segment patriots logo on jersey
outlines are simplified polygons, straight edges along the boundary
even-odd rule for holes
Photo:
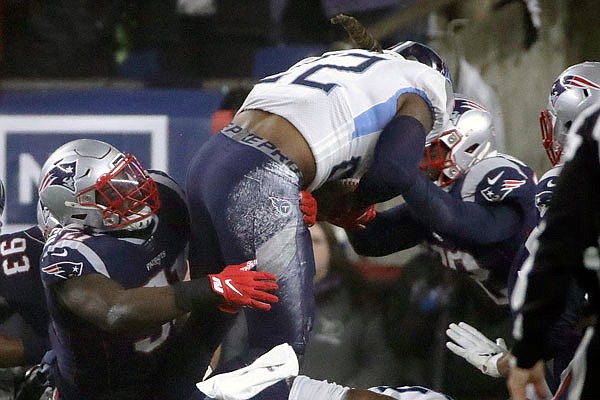
[[[291,203],[287,200],[274,197],[268,197],[271,201],[272,205],[281,215],[286,216],[290,214],[292,209]]]
[[[50,169],[41,182],[39,190],[40,192],[47,187],[55,185],[64,187],[73,193],[75,193],[75,172],[76,174],[77,160],[72,162],[64,163],[60,163],[56,165],[51,169]]]
[[[480,191],[480,192],[484,198],[491,202],[496,202],[504,200],[504,198],[514,190],[522,186],[526,183],[526,180],[506,179],[507,180],[502,180],[497,183],[494,180],[493,184]]]
[[[62,261],[42,268],[42,272],[59,277],[63,279],[67,279],[72,277],[81,276],[83,268],[83,262],[78,262]]]

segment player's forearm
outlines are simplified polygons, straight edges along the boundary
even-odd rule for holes
[[[88,322],[107,332],[118,334],[145,335],[153,333],[156,328],[167,322],[185,314],[186,310],[179,309],[175,302],[174,292],[172,286],[154,287],[144,287],[127,289],[116,282],[99,274],[89,274],[84,276],[66,280],[52,287],[57,299],[63,307],[83,320]]]
[[[175,300],[174,292],[171,286],[164,287],[155,287],[149,288],[145,287],[125,290],[115,299],[107,310],[102,328],[109,332],[119,334],[148,334],[163,324],[179,317],[180,317],[188,312],[177,307]]]

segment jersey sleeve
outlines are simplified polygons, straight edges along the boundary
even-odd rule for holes
[[[44,248],[40,262],[41,275],[44,286],[49,286],[55,283],[68,279],[92,273],[100,273],[106,276],[109,276],[108,272],[104,263],[93,248],[92,237],[82,232],[75,229],[65,228],[65,229],[53,231]]]
[[[537,185],[535,201],[537,212],[538,224],[544,216],[549,206],[559,174],[562,169],[562,166],[555,166],[544,174],[540,179]]]
[[[418,178],[416,183],[408,192],[404,194],[404,198],[416,219],[431,231],[447,237],[464,245],[487,244],[498,242],[512,236],[520,228],[521,214],[515,207],[503,204],[499,206],[493,202],[487,202],[467,201],[443,190],[437,186],[422,174]],[[531,198],[533,208],[533,192]]]
[[[528,167],[520,166],[512,162],[507,162],[491,160],[485,160],[479,169],[478,165],[474,166],[472,173],[477,181],[475,187],[473,194],[475,202],[482,204],[514,203],[523,209],[527,209],[533,206],[536,189],[536,182],[534,174]],[[469,186],[473,186],[473,179],[466,180],[463,196],[469,196],[471,195]]]

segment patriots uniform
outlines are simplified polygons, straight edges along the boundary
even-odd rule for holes
[[[376,386],[368,389],[369,391],[387,396],[397,400],[453,400],[450,396],[419,386],[401,386],[397,387],[385,386]]]
[[[473,165],[468,172],[454,183],[447,192],[438,187],[425,176],[419,176],[419,191],[403,195],[407,202],[381,213],[368,225],[366,230],[350,232],[349,237],[354,248],[360,254],[374,256],[386,255],[425,242],[440,254],[442,263],[447,267],[466,273],[474,279],[497,304],[508,304],[508,277],[511,266],[523,242],[536,223],[534,200],[536,183],[535,175],[530,168],[518,160],[503,154],[498,154],[486,158]]]
[[[600,140],[600,107],[594,106],[582,111],[571,127],[564,153],[566,161],[560,174],[550,207],[540,228],[540,234],[534,244],[532,255],[525,262],[511,298],[511,306],[516,315],[512,334],[517,339],[513,351],[521,368],[529,368],[544,356],[544,338],[569,301],[569,283],[574,281],[587,292],[590,314],[600,315],[600,279],[598,261],[598,244],[600,215],[598,205],[600,174],[600,161],[598,151]],[[572,389],[582,396],[573,395],[573,398],[599,398],[600,388],[597,383],[597,378],[600,374],[600,341],[597,334],[598,326],[596,317],[586,331],[575,357],[579,361],[571,383]]]
[[[491,229],[484,225],[472,228],[482,236],[478,241],[472,241],[473,238],[449,238],[433,233],[430,238],[430,244],[442,255],[441,259],[445,266],[468,273],[486,292],[498,304],[508,304],[508,276],[512,263],[524,240],[535,226],[536,220],[532,205],[536,188],[535,175],[531,169],[519,161],[507,155],[499,155],[495,157],[487,158],[474,165],[464,179],[450,190],[450,194],[460,195],[461,200],[488,206],[496,204],[511,204],[523,215],[519,225],[514,227],[512,233],[497,241],[490,235],[486,238]]]
[[[34,226],[26,230],[0,235],[0,258],[2,266],[2,273],[0,277],[0,295],[8,307],[8,311],[19,314],[23,319],[35,332],[35,336],[23,338],[24,349],[26,358],[32,364],[38,363],[49,346],[47,338],[48,326],[48,316],[43,288],[39,273],[39,261],[44,244],[44,240],[40,227]]]
[[[311,149],[316,163],[316,175],[308,190],[315,190],[326,181],[361,176],[371,162],[375,146],[382,130],[397,112],[397,98],[406,92],[420,95],[428,104],[432,113],[434,131],[440,128],[447,120],[453,105],[453,95],[448,81],[437,71],[416,61],[407,60],[398,53],[386,50],[382,53],[353,49],[325,53],[320,57],[312,57],[301,61],[284,72],[261,79],[254,87],[241,107],[239,112],[249,109],[258,109],[280,115],[292,123],[303,136]]]
[[[110,334],[83,320],[77,318],[69,311],[64,309],[52,294],[52,286],[73,278],[90,274],[101,274],[116,281],[126,288],[166,286],[170,281],[177,279],[181,272],[173,269],[186,247],[189,233],[189,221],[182,193],[173,190],[173,182],[165,175],[160,175],[150,174],[158,185],[163,206],[154,218],[153,224],[144,230],[109,234],[100,234],[70,227],[53,230],[46,243],[40,264],[41,272],[51,318],[50,337],[55,356],[52,367],[52,372],[63,399],[122,398],[136,398],[153,399],[156,393],[162,362],[160,356],[161,347],[174,333],[173,322],[168,323],[142,337],[132,337]]]

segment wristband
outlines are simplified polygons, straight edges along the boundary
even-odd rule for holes
[[[202,311],[216,306],[222,301],[222,297],[213,292],[208,279],[200,278],[187,281],[178,281],[171,285],[173,289],[175,304],[180,310],[187,311]]]

